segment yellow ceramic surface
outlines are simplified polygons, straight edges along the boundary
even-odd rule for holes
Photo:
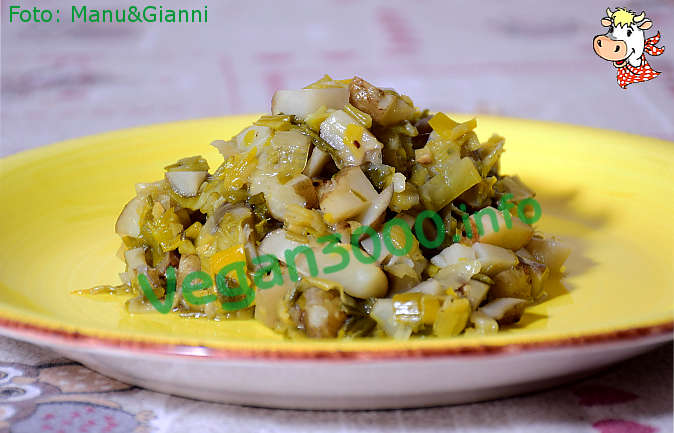
[[[124,204],[134,195],[134,183],[158,180],[163,176],[163,167],[179,158],[201,153],[214,169],[223,160],[209,144],[213,139],[227,139],[254,120],[256,116],[239,116],[165,124],[120,131],[63,142],[1,159],[0,164],[0,317],[5,323],[27,323],[39,327],[122,341],[137,340],[171,344],[200,345],[215,348],[290,352],[333,351],[387,351],[399,349],[443,349],[506,345],[514,343],[560,343],[570,338],[597,336],[637,328],[672,325],[673,313],[672,242],[674,238],[671,171],[674,161],[674,143],[615,132],[549,123],[479,116],[478,135],[485,140],[493,131],[507,137],[501,172],[518,175],[535,190],[544,214],[537,226],[543,232],[557,235],[574,245],[564,280],[548,284],[549,300],[529,309],[519,324],[494,336],[399,341],[383,340],[341,341],[288,341],[252,320],[215,322],[202,319],[185,319],[173,314],[130,315],[122,308],[125,298],[111,295],[81,296],[70,292],[102,284],[116,284],[124,265],[115,255],[121,241],[114,232],[115,221]]]

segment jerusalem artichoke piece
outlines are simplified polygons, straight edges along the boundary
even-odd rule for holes
[[[485,243],[476,242],[472,247],[481,265],[481,272],[487,275],[491,276],[517,265],[518,261],[517,257],[511,250],[493,245]]]
[[[432,278],[423,281],[417,285],[409,289],[402,292],[392,292],[395,293],[423,293],[433,295],[440,295],[444,293],[444,289],[442,285],[436,280]]]
[[[338,184],[343,184],[349,187],[353,191],[368,200],[372,201],[376,199],[378,195],[376,190],[367,177],[359,167],[348,167],[341,170],[335,175],[333,180]]]
[[[325,290],[315,287],[309,287],[301,292],[300,298],[292,308],[299,310],[297,314],[292,315],[298,328],[303,329],[308,337],[313,338],[332,338],[336,337],[346,318],[346,314],[342,310],[340,296],[337,290]]]
[[[570,254],[571,250],[568,246],[564,245],[561,241],[554,237],[546,239],[537,236],[532,238],[530,242],[526,245],[526,249],[534,256],[536,260],[543,263],[549,267],[551,274],[560,273],[564,263]]]
[[[338,186],[329,191],[322,193],[320,201],[320,207],[324,214],[325,221],[330,224],[334,224],[357,216],[361,214],[370,206],[370,202],[346,187],[342,186]]]
[[[405,293],[420,283],[421,277],[417,274],[412,266],[404,261],[383,266],[383,268],[386,272],[389,282],[389,289],[391,294]]]
[[[490,286],[482,282],[475,280],[470,280],[470,281],[457,290],[457,294],[463,295],[470,303],[473,310],[477,309],[487,296]]]
[[[314,147],[311,154],[303,173],[308,177],[313,178],[319,176],[321,172],[330,159],[330,155],[326,152],[322,150],[317,147]]]
[[[461,261],[475,260],[476,256],[475,253],[471,247],[463,245],[459,243],[455,243],[444,249],[438,254],[430,259],[432,264],[440,268],[459,263]]]
[[[207,161],[200,156],[192,156],[194,157],[183,158],[172,164],[165,167],[166,172],[165,176],[171,187],[175,193],[183,197],[193,197],[197,195],[200,187],[207,177],[209,167]]]
[[[512,268],[500,272],[492,277],[494,283],[489,292],[490,298],[515,298],[529,300],[533,300],[533,283],[531,274],[528,270],[527,266],[522,263]]]
[[[353,244],[334,243],[335,247],[341,248],[352,257],[345,268],[326,273],[325,268],[334,268],[343,262],[343,256],[337,252],[326,253],[323,246],[313,245],[307,245],[288,238],[285,230],[279,229],[269,233],[260,244],[259,248],[260,254],[270,254],[287,264],[287,260],[292,260],[299,274],[306,276],[311,275],[329,281],[333,281],[343,287],[346,294],[363,300],[370,297],[384,297],[388,290],[388,281],[384,272],[376,264],[370,263],[365,264],[353,258]],[[365,252],[360,249],[359,253],[364,256]],[[317,272],[310,272],[313,267]],[[306,251],[307,246],[311,251]]]
[[[348,103],[349,97],[349,89],[336,87],[335,88],[315,89],[285,90],[280,90],[276,91],[272,98],[271,110],[273,115],[282,114],[291,115],[295,115],[303,118],[316,111],[322,106],[331,109],[341,109]]]
[[[367,208],[356,214],[345,217],[342,215],[338,217],[337,214],[341,214],[344,212],[330,212],[330,218],[335,222],[342,221],[347,218],[358,216],[358,221],[362,224],[368,226],[374,226],[386,210],[392,197],[393,189],[391,185],[387,187],[379,194],[375,188],[360,167],[346,167],[338,172],[334,177],[331,185],[327,185],[326,191],[332,188],[345,190],[346,188],[354,195],[361,200],[365,199],[368,203]],[[343,209],[351,214],[354,210]]]
[[[142,273],[147,271],[148,265],[146,259],[145,251],[143,247],[138,247],[124,251],[124,258],[127,265],[127,271],[134,271],[138,273]]]
[[[234,140],[224,141],[226,140],[213,140],[210,144],[216,148],[220,153],[224,159],[227,159],[234,154],[238,153],[238,146]]]
[[[532,295],[534,299],[538,299],[540,295],[544,293],[543,291],[545,283],[548,279],[550,274],[550,271],[548,267],[542,264],[536,264],[528,266],[527,272],[530,274],[532,282]]]
[[[518,202],[527,198],[535,197],[535,193],[526,185],[522,182],[518,175],[513,176],[504,176],[499,179],[494,186],[494,190],[503,194],[507,193],[512,194],[511,201]]]
[[[176,291],[172,307],[173,308],[177,307],[179,304],[184,303],[189,309],[189,306],[183,302],[182,288],[184,280],[191,273],[201,270],[201,262],[198,256],[194,254],[189,255],[184,255],[180,258],[177,272]]]
[[[318,207],[318,197],[316,189],[313,184],[312,180],[307,176],[303,174],[299,174],[285,184],[292,187],[296,194],[305,199],[305,207],[310,209]]]
[[[529,242],[533,235],[533,228],[523,222],[518,218],[509,214],[505,215],[500,211],[492,207],[487,207],[470,216],[471,221],[472,237],[479,242],[498,246],[512,250],[518,250]]]
[[[525,271],[531,277],[532,285],[532,295],[534,299],[537,299],[543,292],[544,285],[550,275],[550,270],[546,265],[536,260],[534,256],[525,249],[521,249],[517,251],[517,255]]]
[[[473,323],[473,328],[466,329],[467,335],[470,330],[472,334],[473,333],[480,335],[485,335],[494,334],[498,332],[499,328],[498,323],[494,319],[479,311],[474,311],[471,315],[469,320],[472,325]]]
[[[519,321],[527,305],[527,302],[521,299],[513,298],[501,298],[491,301],[477,310],[496,320],[501,326]]]
[[[377,228],[381,225],[386,210],[390,204],[393,193],[393,186],[389,185],[372,201],[370,205],[359,217],[359,221],[362,225]]]
[[[150,211],[150,202],[144,197],[134,197],[123,209],[116,223],[115,230],[121,236],[130,236],[136,238],[140,236],[141,222],[145,214]]]
[[[360,110],[370,115],[374,121],[384,126],[393,125],[408,120],[413,120],[415,113],[415,109],[409,100],[402,97],[394,91],[380,89],[358,77],[354,77],[349,87],[350,95],[350,103]]]
[[[476,260],[462,260],[454,264],[442,268],[434,275],[433,279],[438,281],[443,287],[448,288],[457,289],[468,282],[471,281],[472,277],[480,272],[480,263]]]
[[[208,171],[170,171],[166,173],[166,178],[170,184],[174,192],[183,197],[193,197],[197,195],[199,188],[208,175]]]
[[[280,317],[281,305],[285,296],[289,289],[293,287],[296,283],[291,282],[288,276],[286,267],[282,266],[282,271],[281,275],[283,279],[283,284],[275,284],[267,289],[256,288],[255,303],[255,319],[259,321],[269,328],[274,329],[278,327],[281,323]]]
[[[201,264],[200,260],[198,256],[194,254],[190,255],[184,255],[180,257],[177,274],[177,281],[176,286],[178,291],[182,287],[184,279],[191,273],[201,270]]]
[[[320,205],[321,209],[324,213],[326,221],[331,224],[337,223],[347,219],[359,216],[368,210],[374,201],[377,204],[379,195],[368,179],[359,167],[348,167],[341,170],[334,177],[330,183],[324,185],[320,191]],[[382,208],[385,210],[388,203]]]

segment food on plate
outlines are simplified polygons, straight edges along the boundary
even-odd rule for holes
[[[135,294],[125,305],[130,313],[158,311],[214,319],[253,319],[291,338],[347,338],[381,336],[405,339],[415,336],[453,337],[462,334],[491,334],[521,318],[525,308],[545,298],[545,283],[551,274],[563,272],[563,265],[570,252],[558,239],[538,233],[532,226],[542,213],[532,191],[516,176],[499,174],[499,163],[505,140],[496,134],[481,142],[475,132],[476,119],[459,122],[446,115],[417,109],[410,98],[390,89],[380,88],[358,77],[339,81],[326,76],[301,90],[277,90],[272,99],[271,115],[264,115],[230,139],[212,142],[225,160],[213,171],[202,156],[187,157],[167,166],[162,180],[136,185],[136,194],[123,209],[114,228],[123,241],[119,254],[126,264],[121,285],[109,290]]]

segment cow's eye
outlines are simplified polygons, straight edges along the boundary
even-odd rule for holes
[[[608,31],[608,33],[612,33],[613,31],[613,26],[609,26]]]
[[[627,30],[627,36],[630,37],[632,33],[632,32],[631,30]]]

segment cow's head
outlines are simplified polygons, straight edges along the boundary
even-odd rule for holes
[[[607,17],[601,19],[601,23],[604,27],[608,27],[607,33],[603,35],[596,35],[593,41],[593,48],[597,55],[606,60],[612,61],[615,67],[624,67],[628,61],[632,66],[639,66],[644,49],[644,30],[648,29],[652,26],[652,22],[645,18],[645,11],[638,15],[634,12],[623,8],[618,8],[612,12],[609,7],[607,10]]]

